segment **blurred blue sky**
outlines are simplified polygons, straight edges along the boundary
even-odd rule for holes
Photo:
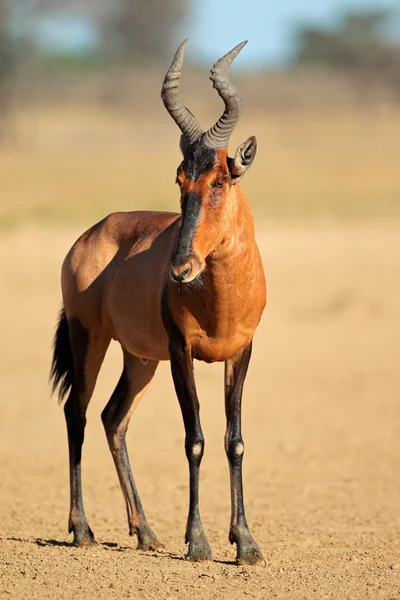
[[[400,6],[400,0],[233,0],[193,0],[191,11],[178,36],[177,44],[186,37],[190,37],[186,56],[200,62],[211,63],[239,42],[248,39],[249,43],[238,61],[238,65],[258,67],[265,65],[274,66],[288,58],[293,48],[293,34],[296,24],[314,22],[328,24],[336,19],[345,10],[354,9]],[[42,46],[63,51],[73,51],[92,46],[96,41],[96,34],[89,21],[75,18],[69,12],[61,16],[59,12],[57,17],[48,17],[42,20],[38,29],[38,37]]]
[[[70,14],[58,13],[54,16],[43,17],[40,21],[37,27],[37,35],[39,44],[45,49],[63,52],[78,52],[83,49],[90,48],[96,43],[97,37],[92,25],[88,20],[76,17]]]
[[[274,65],[287,58],[292,50],[292,34],[295,26],[300,22],[330,23],[346,10],[370,7],[374,8],[387,6],[400,7],[400,0],[252,0],[195,0],[186,29],[187,33],[183,32],[183,37],[189,35],[188,57],[191,53],[198,60],[209,63],[246,38],[250,42],[239,58],[242,66],[247,65],[257,66],[265,64]]]

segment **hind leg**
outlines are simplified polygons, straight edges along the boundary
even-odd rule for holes
[[[155,360],[144,363],[138,358],[124,352],[124,365],[123,372],[115,390],[112,395],[102,414],[102,418],[110,448],[126,503],[130,535],[138,535],[138,548],[146,550],[155,549],[161,546],[147,522],[134,481],[131,471],[125,440],[127,430],[132,412],[139,402],[153,377],[158,364]]]
[[[64,408],[67,426],[69,450],[70,482],[70,509],[68,531],[74,535],[73,542],[74,546],[86,546],[95,543],[93,533],[88,524],[85,514],[83,505],[81,475],[81,459],[86,421],[86,411],[92,395],[97,376],[110,341],[108,334],[103,333],[99,336],[90,335],[77,318],[72,318],[69,322],[69,334],[74,366],[74,382]]]

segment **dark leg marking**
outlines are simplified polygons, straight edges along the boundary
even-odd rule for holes
[[[91,398],[99,370],[110,341],[109,332],[99,331],[97,336],[92,339],[89,333],[77,318],[70,318],[66,327],[66,316],[63,310],[57,332],[54,352],[52,374],[53,382],[59,385],[60,399],[69,389],[69,395],[64,408],[68,434],[70,478],[70,509],[68,530],[74,534],[73,543],[77,546],[86,546],[94,543],[94,535],[88,524],[83,507],[81,475],[81,463],[87,407]]]
[[[69,337],[73,345],[74,371],[72,385],[69,395],[64,407],[68,435],[70,478],[70,509],[68,531],[74,535],[73,544],[77,546],[85,546],[95,544],[93,533],[88,524],[84,511],[82,494],[81,467],[82,446],[84,439],[84,433],[86,422],[86,411],[89,399],[87,398],[84,371],[84,367],[89,344],[89,334],[77,318],[69,320]]]
[[[162,547],[147,522],[135,484],[132,474],[126,444],[126,434],[132,412],[139,402],[154,375],[158,362],[148,360],[145,364],[138,358],[124,352],[124,367],[123,372],[110,400],[102,413],[102,419],[126,504],[130,535],[138,535],[138,549],[147,550],[155,550]]]
[[[242,477],[242,465],[244,450],[244,445],[241,433],[241,404],[243,387],[251,355],[252,343],[246,349],[233,358],[225,361],[225,407],[227,423],[225,438],[225,447],[230,469],[231,495],[231,520],[229,538],[231,544],[236,543],[237,547],[236,563],[242,565],[252,565],[265,563],[261,551],[251,536],[246,520],[244,507]]]
[[[74,546],[85,546],[95,544],[94,535],[88,524],[84,511],[82,493],[81,470],[81,463],[82,447],[84,439],[84,433],[86,422],[86,407],[80,407],[77,395],[73,386],[70,393],[64,408],[67,426],[69,449],[70,477],[70,510],[68,527],[68,531],[74,535],[73,542]]]
[[[189,465],[190,487],[190,493],[189,510],[186,530],[185,541],[188,545],[188,551],[185,558],[189,560],[198,561],[212,559],[211,549],[206,539],[200,517],[199,506],[199,476],[200,466],[204,451],[204,439],[200,423],[199,406],[194,377],[192,356],[180,331],[173,320],[168,307],[168,288],[166,287],[163,294],[162,309],[163,321],[169,336],[169,348],[172,374],[175,388],[180,405],[185,428],[185,450]]]

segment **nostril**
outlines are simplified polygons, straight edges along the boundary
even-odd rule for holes
[[[191,270],[191,266],[190,265],[180,273],[179,276],[183,279],[189,274]]]
[[[175,281],[180,282],[182,282],[187,276],[190,273],[191,269],[191,265],[188,266],[181,271],[177,273],[176,270],[176,266],[175,268],[171,266],[170,273],[171,278]]]

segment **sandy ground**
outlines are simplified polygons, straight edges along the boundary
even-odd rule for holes
[[[160,599],[207,598],[371,598],[400,599],[400,497],[399,474],[400,438],[400,225],[391,223],[362,226],[267,227],[258,233],[269,284],[269,306],[258,331],[244,399],[245,495],[249,525],[266,558],[266,567],[235,567],[235,550],[228,543],[229,509],[228,471],[223,446],[223,366],[198,364],[196,368],[206,445],[201,478],[201,515],[215,559],[213,563],[193,564],[182,560],[188,496],[187,466],[183,448],[183,427],[167,364],[162,364],[153,383],[132,420],[128,438],[133,469],[149,521],[166,548],[158,554],[135,551],[136,540],[128,536],[124,505],[99,415],[118,379],[121,363],[119,347],[111,347],[90,406],[84,453],[84,492],[87,516],[100,544],[94,549],[74,549],[67,534],[68,484],[66,435],[62,410],[50,398],[47,383],[51,339],[60,302],[59,271],[61,260],[79,232],[29,229],[0,235],[1,306],[0,394],[0,598],[156,598]]]

